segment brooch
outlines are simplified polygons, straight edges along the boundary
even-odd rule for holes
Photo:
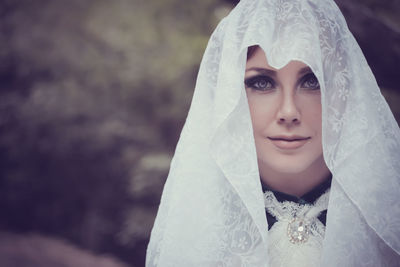
[[[294,217],[289,223],[287,229],[287,234],[291,243],[296,244],[303,243],[307,242],[309,235],[310,232],[309,227],[309,223],[304,218]]]

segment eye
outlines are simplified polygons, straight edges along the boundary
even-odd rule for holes
[[[275,85],[275,82],[269,77],[265,75],[259,75],[245,79],[245,84],[246,88],[250,88],[254,90],[265,91],[273,89]]]
[[[315,73],[307,73],[301,80],[301,88],[303,88],[311,90],[319,90],[320,88],[320,86],[318,80],[314,74]]]

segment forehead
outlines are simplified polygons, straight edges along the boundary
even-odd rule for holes
[[[305,69],[310,70],[308,66],[309,65],[307,65],[300,61],[295,60],[291,61],[282,68],[281,69],[277,69],[269,65],[267,57],[264,51],[259,47],[257,47],[251,54],[246,63],[246,71],[248,70],[259,69],[266,69],[271,70],[275,72],[297,72],[305,70]]]

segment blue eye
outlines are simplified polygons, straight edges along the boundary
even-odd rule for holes
[[[245,82],[246,88],[250,88],[254,90],[265,91],[273,89],[275,85],[275,83],[270,77],[263,75],[259,75],[245,79]]]
[[[320,86],[318,80],[314,74],[315,73],[307,73],[301,80],[301,88],[303,88],[311,90],[319,90],[320,88]]]

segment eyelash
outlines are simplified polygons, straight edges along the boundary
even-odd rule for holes
[[[275,83],[273,79],[268,76],[264,75],[255,75],[257,76],[250,77],[246,79],[245,80],[245,84],[246,88],[250,88],[254,90],[263,91],[267,91],[272,89],[275,87]],[[262,83],[266,82],[265,83],[265,84]]]
[[[305,75],[301,78],[301,88],[303,88],[309,90],[320,90],[320,86],[318,80],[314,74],[312,72]],[[310,84],[310,81],[312,81],[312,84]],[[308,83],[308,85],[304,85],[307,83]]]
[[[257,76],[250,77],[246,79],[245,80],[245,84],[246,88],[250,88],[254,90],[261,91],[268,91],[273,89],[277,86],[276,85],[275,81],[270,77],[266,75],[255,75]],[[319,90],[320,86],[318,80],[314,74],[315,73],[308,73],[303,76],[299,81],[300,87],[301,88],[308,90]]]

